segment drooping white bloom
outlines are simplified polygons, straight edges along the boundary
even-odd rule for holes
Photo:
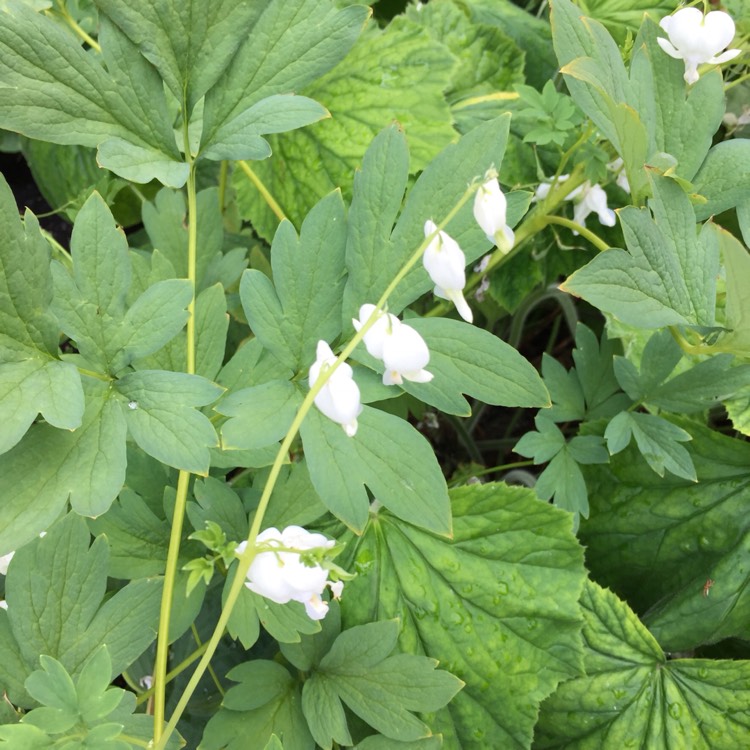
[[[11,552],[3,556],[0,556],[0,575],[6,575],[8,568],[9,564],[15,553]]]
[[[512,249],[514,242],[514,234],[511,228],[506,224],[507,201],[501,189],[497,178],[492,178],[484,183],[476,193],[473,210],[475,219],[486,235],[488,239],[496,245],[501,252],[507,253]]]
[[[609,209],[607,203],[607,196],[603,188],[597,184],[593,185],[588,181],[569,194],[566,198],[575,200],[576,204],[574,208],[574,221],[585,228],[585,220],[590,213],[596,213],[602,225],[611,227],[616,225],[616,216],[613,210]]]
[[[369,353],[383,361],[385,368],[383,379],[384,385],[402,384],[404,379],[414,382],[428,382],[433,378],[433,374],[424,369],[429,362],[429,350],[423,338],[414,328],[402,322],[395,316],[389,313],[383,313],[365,334],[364,343]],[[359,319],[353,319],[352,323],[357,331],[364,325],[376,309],[371,303],[360,306]]]
[[[606,191],[599,185],[587,181],[570,192],[564,199],[575,201],[574,216],[575,222],[585,227],[585,219],[592,213],[596,213],[601,224],[612,227],[616,224],[616,215],[613,210],[608,208]],[[551,184],[547,182],[541,182],[535,193],[534,200],[542,200],[547,197],[551,188]],[[561,175],[556,182],[563,182],[568,179],[568,175]]]
[[[326,550],[332,548],[336,543],[321,534],[309,532],[300,526],[287,526],[281,533],[276,527],[267,528],[257,536],[256,544],[272,547],[258,553],[253,560],[247,573],[245,586],[252,591],[279,604],[295,601],[303,603],[309,618],[316,620],[324,619],[330,605],[321,596],[326,586],[330,586],[336,598],[340,597],[343,586],[343,581],[332,582],[328,580],[329,572],[318,563],[305,564],[301,557],[306,551],[319,549]],[[246,549],[247,543],[243,542],[236,547],[236,553],[241,554]],[[286,551],[278,551],[273,548],[281,548]]]
[[[689,85],[699,80],[698,65],[705,63],[718,64],[729,61],[740,54],[741,50],[735,49],[722,52],[731,42],[735,34],[735,23],[727,13],[720,11],[709,12],[705,17],[701,11],[694,7],[680,9],[675,13],[662,19],[660,25],[668,35],[669,39],[657,38],[657,41],[663,50],[672,57],[684,60],[685,70],[684,79]]]
[[[342,362],[330,377],[319,393],[315,396],[314,403],[321,412],[330,419],[342,425],[347,435],[353,437],[358,429],[357,417],[362,411],[359,388],[353,378],[352,368],[346,363]],[[309,384],[312,389],[318,379],[324,365],[331,366],[335,363],[336,358],[326,341],[320,340],[317,345],[316,360],[310,368],[309,373]]]
[[[434,290],[435,296],[452,301],[463,319],[470,323],[473,321],[473,314],[463,295],[463,289],[466,283],[465,268],[466,262],[465,255],[456,241],[443,231],[439,231],[433,238],[422,256],[423,264],[435,286]],[[433,221],[429,220],[424,225],[425,238],[436,231],[437,227]]]

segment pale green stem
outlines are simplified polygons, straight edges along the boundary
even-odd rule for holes
[[[101,47],[98,42],[94,39],[84,30],[80,26],[70,14],[64,2],[59,2],[59,13],[75,33],[94,50],[100,53],[101,51]]]
[[[271,210],[280,221],[284,220],[286,217],[280,206],[260,179],[244,160],[237,161],[237,163],[259,192]]]
[[[164,580],[161,604],[154,674],[154,741],[159,743],[165,718],[165,699],[169,641],[169,629],[181,538],[191,473],[181,469],[178,478],[177,487]],[[183,127],[185,158],[190,166],[187,183],[188,205],[188,278],[192,285],[193,293],[188,309],[186,340],[186,370],[188,374],[195,374],[195,301],[197,245],[197,207],[195,163],[190,153],[188,131],[188,121],[184,118]]]
[[[305,418],[312,406],[315,398],[341,363],[348,358],[380,315],[388,298],[398,284],[415,265],[436,233],[447,225],[479,187],[478,183],[470,186],[455,206],[438,226],[434,233],[425,238],[388,286],[377,302],[375,310],[361,328],[343,349],[333,364],[323,370],[314,385],[306,395],[279,449],[264,487],[247,539],[246,549],[239,557],[237,569],[220,616],[205,652],[184,690],[163,733],[154,750],[164,750],[166,743],[174,730],[201,678],[208,667],[222,636],[245,581],[246,575],[258,550],[255,543],[276,482],[289,450]]]
[[[180,471],[178,478],[177,488],[164,581],[164,585],[161,602],[154,672],[154,741],[159,742],[165,718],[165,702],[169,640],[169,629],[179,551],[190,476],[190,472]]]
[[[594,245],[599,251],[607,251],[609,247],[606,242],[593,232],[582,225],[566,218],[553,215],[547,217],[547,224],[555,224],[563,226],[576,232]]]
[[[175,667],[166,674],[166,682],[167,684],[173,680],[184,671],[200,657],[206,651],[207,643],[204,643]],[[153,685],[151,688],[139,694],[136,699],[136,706],[140,705],[148,701],[155,694],[155,688]]]

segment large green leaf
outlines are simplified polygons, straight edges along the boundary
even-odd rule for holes
[[[4,427],[0,439],[0,453],[6,452],[21,439],[39,412],[54,427],[71,430],[80,426],[84,407],[83,394],[80,377],[75,366],[59,361],[57,343],[60,329],[48,309],[52,293],[52,281],[49,269],[49,247],[41,235],[35,217],[28,211],[23,223],[19,220],[13,196],[4,179],[0,175],[0,420]]]
[[[612,458],[609,466],[587,467],[586,474],[592,510],[590,519],[582,525],[580,534],[587,547],[587,562],[596,580],[612,588],[639,612],[656,607],[644,620],[667,650],[682,650],[735,635],[749,637],[750,599],[748,588],[750,536],[744,513],[750,494],[750,449],[747,444],[721,435],[694,424],[689,425],[693,440],[686,446],[699,480],[695,482],[667,475],[663,479],[644,471],[643,458],[632,448]],[[709,579],[716,582],[704,597],[704,587]]]
[[[19,549],[8,572],[6,587],[8,614],[14,642],[4,644],[22,657],[27,674],[37,667],[40,654],[52,655],[73,675],[78,674],[86,661],[104,642],[107,646],[112,660],[112,673],[119,674],[145,650],[156,635],[161,587],[159,579],[145,579],[129,584],[103,603],[107,578],[108,545],[102,536],[89,548],[90,537],[85,521],[74,514],[69,514],[50,529],[47,535]],[[28,707],[28,698],[22,704]]]
[[[298,132],[269,138],[274,154],[272,160],[253,165],[253,169],[289,219],[297,225],[317,201],[336,187],[340,187],[345,197],[349,197],[354,173],[374,135],[394,121],[399,122],[407,135],[412,153],[411,172],[420,171],[454,136],[449,109],[442,92],[449,87],[455,61],[447,49],[412,22],[399,17],[381,31],[373,25],[342,62],[332,71],[299,92],[323,103],[331,114],[331,118]],[[243,172],[235,170],[234,180],[241,212],[264,238],[271,239],[279,220]],[[307,2],[319,7],[321,2]]]
[[[619,45],[625,42],[628,32],[635,33],[641,24],[644,14],[648,13],[655,17],[664,16],[674,10],[674,4],[669,0],[580,0],[579,5],[584,13],[602,23],[612,35]]]
[[[696,232],[695,215],[687,196],[676,182],[665,177],[654,176],[650,179],[655,196],[650,203],[651,212],[645,208],[625,207],[619,214],[629,252],[618,249],[611,249],[601,253],[585,266],[571,275],[560,288],[582,298],[625,323],[642,328],[656,328],[669,325],[715,326],[716,282],[719,264],[718,233],[710,223],[703,226],[700,232]]]
[[[153,64],[177,100],[184,103],[190,112],[195,104],[216,82],[242,42],[246,42],[252,27],[262,9],[262,4],[254,2],[237,2],[233,0],[188,0],[176,3],[169,0],[95,0],[99,11],[114,22],[139,48],[144,56]]]
[[[213,142],[220,127],[226,127],[256,104],[267,97],[292,91],[298,92],[331,68],[345,56],[357,38],[368,13],[364,7],[337,9],[332,2],[317,0],[275,0],[266,5],[251,34],[232,59],[222,78],[222,85],[213,87],[208,91],[205,104],[202,143],[208,144]]]
[[[451,531],[450,506],[445,481],[432,449],[426,439],[404,420],[371,407],[365,407],[358,419],[358,431],[354,437],[348,437],[341,427],[313,408],[305,419],[300,430],[312,484],[326,507],[352,529],[361,532],[367,521],[370,501],[365,484],[379,502],[398,517],[440,534],[450,535]]]
[[[100,163],[127,178],[143,182],[156,178],[169,185],[180,187],[187,179],[189,168],[181,159],[172,131],[158,75],[128,40],[106,25],[103,36],[109,48],[104,54],[109,70],[105,71],[94,56],[87,54],[68,32],[49,18],[20,3],[14,3],[4,15],[0,35],[0,125],[28,136],[58,143],[100,147]]]
[[[540,702],[553,691],[558,683],[579,673],[581,665],[580,616],[578,600],[585,577],[582,551],[571,531],[571,517],[538,500],[531,490],[498,484],[465,487],[452,491],[454,523],[452,540],[438,537],[386,514],[373,515],[364,536],[350,545],[350,568],[359,572],[356,578],[346,584],[341,601],[345,626],[397,617],[403,622],[399,645],[407,653],[423,653],[438,660],[443,667],[467,683],[464,688],[431,724],[434,733],[442,732],[446,748],[529,747]]]
[[[105,383],[85,378],[86,407],[81,426],[74,431],[60,430],[43,423],[34,424],[24,440],[0,457],[0,495],[3,499],[0,509],[0,550],[4,553],[15,549],[48,528],[63,510],[68,499],[76,513],[95,517],[107,510],[121,489],[125,477],[126,459],[125,445],[126,427],[121,406]]]
[[[694,750],[732,750],[750,743],[750,662],[697,659],[667,660],[657,642],[626,604],[608,591],[589,581],[581,599],[584,618],[584,674],[563,683],[543,705],[535,735],[534,748],[565,748],[569,750],[596,750],[609,747],[690,748]]]
[[[721,230],[720,235],[720,244],[726,275],[726,303],[725,307],[727,332],[722,335],[718,342],[718,348],[726,349],[746,359],[750,358],[750,288],[746,282],[750,276],[750,255],[738,240],[728,232]]]

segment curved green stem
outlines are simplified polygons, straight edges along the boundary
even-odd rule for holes
[[[59,2],[59,13],[74,32],[80,38],[93,49],[100,53],[101,51],[101,47],[98,42],[89,35],[75,20],[70,14],[64,2]]]
[[[546,223],[560,225],[570,229],[586,239],[594,245],[598,250],[603,251],[608,250],[609,246],[596,234],[582,225],[563,217],[553,215],[547,217]]]
[[[282,209],[261,180],[244,160],[237,161],[237,163],[259,192],[271,210],[280,221],[284,220],[286,217]]]
[[[247,546],[239,559],[236,571],[219,619],[207,644],[207,648],[186,686],[161,737],[156,739],[155,750],[164,750],[167,741],[174,730],[200,680],[207,669],[226,628],[230,616],[244,584],[247,572],[257,552],[255,542],[282,466],[285,461],[291,446],[306,416],[312,407],[315,398],[341,363],[349,357],[378,318],[390,295],[400,282],[418,261],[437,231],[444,229],[480,186],[476,183],[471,185],[453,208],[439,225],[433,234],[427,236],[399,271],[378,300],[375,310],[354,336],[346,345],[331,366],[323,370],[314,385],[306,395],[278,451],[263,490],[247,539]]]

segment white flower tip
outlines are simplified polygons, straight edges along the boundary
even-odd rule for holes
[[[473,312],[466,301],[462,291],[454,291],[448,293],[446,296],[452,301],[462,319],[469,323],[473,323]]]
[[[323,600],[319,595],[315,594],[309,599],[305,601],[304,604],[307,615],[314,620],[320,620],[324,619],[328,611],[329,607],[328,603]]]
[[[403,373],[403,377],[412,382],[421,383],[426,383],[431,381],[434,377],[433,373],[426,371],[428,370],[420,369],[422,370],[407,373]]]
[[[334,599],[339,600],[342,594],[344,586],[344,581],[339,580],[339,581],[329,583],[330,588]]]
[[[358,423],[357,419],[354,419],[342,425],[342,427],[347,435],[347,436],[351,437],[355,436],[358,429]]]
[[[247,546],[247,541],[244,541],[236,545],[235,550],[235,554],[239,556],[243,554]]]
[[[8,608],[7,602],[5,600],[1,600],[3,601],[0,601],[0,608],[7,610]]]
[[[433,233],[437,230],[437,225],[433,221],[428,219],[424,225],[424,233],[426,237]]]

